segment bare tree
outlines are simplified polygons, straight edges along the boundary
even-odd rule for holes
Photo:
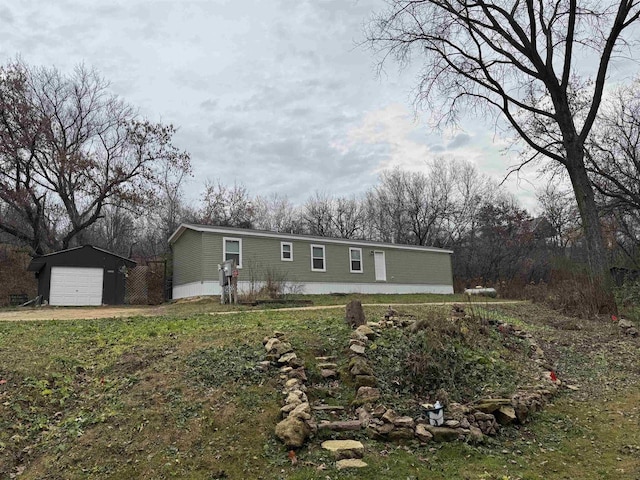
[[[252,228],[255,217],[255,213],[252,201],[245,186],[241,184],[234,183],[232,187],[225,186],[219,180],[216,182],[207,181],[205,185],[205,191],[202,198],[202,206],[198,214],[200,222],[213,225],[246,228]]]
[[[94,71],[80,66],[70,75],[65,75],[53,68],[34,68],[18,62],[0,68],[0,199],[13,215],[0,218],[0,229],[27,244],[38,254],[52,248],[67,248],[72,242],[83,243],[86,230],[103,216],[103,209],[109,205],[118,205],[140,213],[145,206],[153,204],[162,165],[172,164],[176,169],[189,168],[189,156],[172,145],[174,127],[151,123],[139,117],[133,108],[109,92],[107,82]]]
[[[254,226],[259,229],[277,232],[290,233],[302,233],[302,228],[300,224],[299,214],[296,208],[287,197],[275,193],[269,196],[259,196],[254,199],[255,219]]]
[[[364,210],[360,201],[354,197],[349,198],[343,197],[337,197],[333,202],[333,208],[332,221],[335,232],[339,238],[344,238],[348,239],[361,238],[364,232]]]
[[[304,227],[307,233],[313,235],[330,237],[335,236],[332,199],[326,194],[320,192],[316,192],[313,196],[307,200],[302,209],[301,216]]]
[[[581,228],[580,224],[578,211],[576,203],[570,191],[562,189],[555,180],[551,180],[543,189],[536,192],[537,201],[540,207],[542,216],[550,223],[556,233],[553,239],[556,246],[564,251],[571,242],[576,240],[580,235]]]
[[[522,161],[523,165],[543,156],[555,162],[568,173],[582,219],[589,255],[589,264],[594,275],[602,276],[607,268],[604,244],[594,194],[585,165],[585,143],[596,119],[612,57],[626,41],[624,35],[640,14],[636,0],[620,0],[612,2],[565,0],[514,1],[499,0],[389,0],[389,9],[375,18],[368,27],[367,36],[373,47],[384,54],[383,61],[390,55],[406,63],[414,52],[423,57],[423,65],[419,99],[434,107],[433,111],[442,112],[441,120],[455,121],[464,106],[484,112],[489,111],[500,116],[534,154]],[[580,76],[591,62],[585,62],[584,57],[595,60],[592,83]],[[579,106],[583,115],[574,115]]]

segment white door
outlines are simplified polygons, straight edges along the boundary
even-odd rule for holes
[[[104,272],[102,268],[72,267],[59,267],[51,267],[51,276],[49,301],[50,305],[67,306],[97,306],[102,304],[103,280],[103,276]]]
[[[386,281],[386,272],[385,255],[385,251],[375,251],[374,253],[375,281]]]

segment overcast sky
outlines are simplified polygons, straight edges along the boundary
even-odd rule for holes
[[[468,119],[459,131],[437,132],[428,126],[428,111],[415,118],[412,103],[416,79],[415,70],[400,71],[391,63],[381,77],[376,74],[376,57],[367,49],[357,46],[363,35],[363,24],[385,4],[380,0],[199,0],[149,1],[50,0],[4,3],[0,8],[0,54],[4,63],[18,55],[29,64],[55,66],[67,72],[80,62],[96,67],[112,84],[112,89],[152,120],[178,125],[177,145],[191,153],[195,176],[189,188],[190,198],[197,198],[205,179],[243,183],[252,194],[285,193],[295,203],[301,203],[315,190],[337,195],[359,194],[374,183],[380,170],[398,165],[408,169],[425,170],[425,162],[435,157],[466,159],[476,164],[478,170],[500,180],[513,160],[500,154],[505,142],[496,136],[491,124],[480,119]],[[528,209],[534,206],[533,171],[526,181],[508,181],[508,187]]]

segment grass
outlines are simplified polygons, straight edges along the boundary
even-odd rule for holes
[[[0,468],[0,479],[21,472],[20,479],[131,478],[271,478],[314,479],[338,478],[531,479],[593,478],[637,479],[640,475],[640,367],[638,341],[621,337],[614,324],[582,320],[578,331],[574,319],[560,316],[540,306],[527,304],[483,307],[482,316],[497,315],[533,333],[564,381],[578,386],[578,391],[564,391],[553,404],[520,429],[510,428],[486,445],[473,446],[462,443],[397,446],[365,439],[367,470],[337,473],[332,461],[315,440],[298,452],[299,465],[291,466],[285,449],[272,435],[282,401],[276,372],[262,373],[252,368],[262,351],[262,337],[281,329],[308,367],[310,377],[317,376],[314,356],[342,355],[350,333],[339,309],[299,311],[246,311],[216,316],[203,314],[209,301],[167,307],[162,316],[119,319],[16,322],[0,322]],[[404,297],[375,296],[379,305],[365,308],[369,320],[381,317],[390,303],[403,313],[420,317],[445,316],[449,307],[399,305]],[[310,388],[310,395],[347,406],[354,394],[349,382]],[[503,350],[495,338],[489,338],[483,348],[510,369],[523,361]],[[515,374],[498,369],[497,384]],[[406,303],[422,303],[413,296],[406,296]],[[333,297],[317,300],[331,305]],[[345,304],[346,297],[334,300]]]

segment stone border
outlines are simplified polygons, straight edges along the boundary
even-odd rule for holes
[[[284,419],[276,425],[275,434],[289,448],[300,448],[311,435],[319,430],[326,430],[339,432],[365,430],[371,438],[384,441],[404,441],[416,439],[422,443],[462,440],[474,443],[482,442],[485,436],[496,436],[503,425],[526,423],[532,413],[542,410],[551,397],[556,394],[561,383],[553,372],[545,369],[544,353],[534,340],[532,335],[505,322],[488,321],[493,326],[504,335],[514,335],[528,342],[532,360],[539,372],[539,383],[533,387],[520,389],[508,398],[483,398],[469,404],[450,403],[445,409],[444,425],[432,426],[424,416],[414,418],[397,414],[394,410],[375,403],[382,397],[374,373],[366,354],[371,341],[377,337],[383,328],[407,328],[417,320],[411,316],[400,316],[390,307],[382,321],[361,325],[352,332],[349,344],[349,372],[357,389],[353,405],[358,419],[337,421],[323,421],[317,424],[312,417],[312,410],[306,394],[306,375],[304,367],[289,343],[282,341],[283,332],[275,332],[273,337],[266,337],[263,342],[266,352],[266,360],[258,364],[263,371],[274,365],[279,366],[284,385],[284,405],[281,409]],[[318,357],[326,363],[318,364],[323,378],[329,379],[338,377],[337,364],[326,362],[329,358]],[[465,317],[464,307],[454,304],[451,314],[452,318]],[[319,406],[312,409],[340,410],[345,407],[331,406]]]

